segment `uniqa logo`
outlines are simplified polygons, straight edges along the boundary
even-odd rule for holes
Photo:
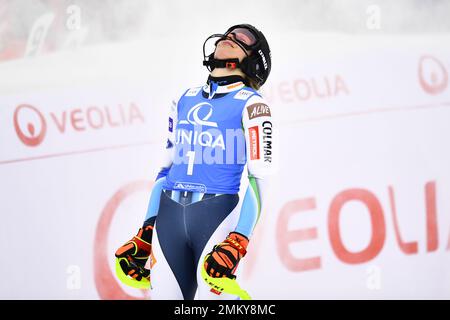
[[[33,106],[26,104],[22,104],[17,107],[14,113],[14,127],[18,137],[25,145],[33,147],[37,146],[42,143],[46,134],[47,129],[47,125],[44,117],[38,109]],[[20,119],[26,119],[28,120],[25,125],[26,129],[24,131],[22,127],[24,122]]]
[[[217,123],[215,122],[207,121],[212,115],[212,105],[208,103],[204,102],[203,102],[193,106],[189,111],[187,115],[186,120],[181,120],[180,119],[179,124],[186,124],[201,125],[213,127],[218,127]],[[207,113],[203,118],[204,119],[200,119],[199,114],[200,108],[201,110],[203,106],[203,109],[209,109]]]

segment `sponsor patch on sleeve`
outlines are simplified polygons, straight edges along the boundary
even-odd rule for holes
[[[243,100],[247,100],[248,98],[254,94],[254,92],[248,90],[242,89],[233,97],[236,99]]]
[[[170,116],[169,119],[169,127],[168,125],[169,132],[173,132],[173,120]]]
[[[186,96],[196,96],[202,88],[203,87],[199,87],[195,88],[192,88],[187,91],[185,95]]]
[[[270,108],[266,104],[260,103],[256,103],[247,107],[247,109],[248,115],[250,120],[258,117],[267,116],[271,116]]]
[[[258,126],[254,126],[249,128],[249,132],[250,150],[250,159],[253,160],[260,159],[259,146],[259,135]]]

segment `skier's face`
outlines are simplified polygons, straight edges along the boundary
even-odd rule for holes
[[[241,61],[248,55],[250,55],[250,51],[247,51],[247,55],[246,54],[243,49],[239,45],[234,42],[230,40],[223,39],[218,42],[216,48],[214,55],[214,58],[219,59],[229,59],[238,58],[240,62]],[[236,38],[235,34],[229,34],[228,37],[235,39],[237,39]]]

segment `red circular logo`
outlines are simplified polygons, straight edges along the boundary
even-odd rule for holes
[[[19,138],[25,145],[33,147],[37,146],[42,143],[46,133],[47,127],[45,120],[43,116],[39,110],[33,106],[25,104],[22,104],[17,107],[14,113],[14,127],[17,134]],[[40,123],[40,132],[36,132],[36,125],[31,122],[27,122],[26,128],[28,132],[26,133],[23,131],[19,123],[19,116],[25,112],[31,113],[30,111],[38,116]]]
[[[424,91],[430,94],[436,95],[440,93],[446,89],[448,84],[448,74],[446,69],[442,62],[435,58],[431,56],[426,55],[421,57],[419,61],[419,68],[418,72],[420,84]]]
[[[97,290],[101,299],[140,299],[126,293],[121,287],[116,277],[111,270],[108,263],[109,260],[115,258],[108,255],[108,250],[107,243],[109,231],[113,217],[122,202],[129,196],[136,192],[143,191],[150,192],[154,184],[147,181],[137,181],[128,184],[118,190],[107,203],[102,212],[96,228],[94,247],[94,277]],[[143,290],[143,296],[141,299],[146,299],[147,290]]]

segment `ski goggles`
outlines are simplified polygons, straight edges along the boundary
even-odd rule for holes
[[[229,38],[230,38],[234,41],[235,41],[242,45],[246,50],[250,50],[257,42],[257,38],[256,37],[249,29],[240,27],[238,27],[233,29],[226,32],[224,36],[216,42],[216,46],[219,41]]]

